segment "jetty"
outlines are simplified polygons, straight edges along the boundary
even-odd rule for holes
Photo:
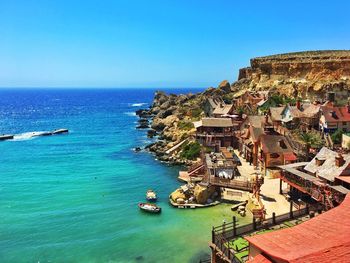
[[[217,200],[208,204],[190,203],[178,203],[173,201],[170,195],[169,197],[169,201],[172,206],[178,208],[184,208],[182,209],[188,208],[192,209],[199,208],[203,208],[208,207],[215,206],[221,203]]]
[[[29,137],[36,137],[47,136],[56,135],[66,133],[70,132],[68,131],[70,130],[63,128],[59,129],[56,129],[52,131],[33,132],[29,132]],[[0,141],[11,140],[15,139],[16,134],[2,134],[4,135],[0,135]]]
[[[65,133],[68,133],[70,131],[67,129],[57,129],[53,131],[52,132],[53,135]]]
[[[2,134],[4,135],[0,135],[0,141],[9,140],[14,138],[14,135],[10,134]]]

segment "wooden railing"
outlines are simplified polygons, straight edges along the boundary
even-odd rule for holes
[[[212,228],[212,242],[215,246],[215,249],[219,250],[230,262],[237,262],[237,258],[235,256],[235,248],[230,246],[230,242],[236,238],[247,235],[262,229],[267,229],[271,227],[282,223],[288,220],[295,219],[309,214],[309,208],[307,205],[305,208],[294,211],[291,210],[290,212],[277,216],[273,212],[273,216],[259,223],[253,218],[253,223],[244,225],[237,227],[236,217],[233,217],[233,221],[229,223],[225,223],[219,226]]]
[[[244,181],[232,179],[228,179],[210,176],[209,175],[209,179],[208,183],[212,185],[217,186],[234,189],[252,192],[254,184],[248,181]]]
[[[236,136],[235,131],[231,131],[233,132],[224,132],[226,133],[220,132],[210,132],[212,133],[198,132],[197,131],[196,136],[201,137],[205,137],[209,136],[216,137],[225,137]]]

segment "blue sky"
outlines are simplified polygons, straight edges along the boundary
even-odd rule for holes
[[[222,79],[236,80],[238,69],[249,64],[249,59],[253,57],[293,51],[324,49],[350,49],[350,22],[349,17],[350,1],[259,1],[155,0],[118,0],[112,1],[66,0],[48,0],[44,1],[24,0],[0,0],[0,87],[86,87],[197,87],[216,86]]]

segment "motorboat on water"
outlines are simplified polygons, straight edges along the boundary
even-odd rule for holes
[[[146,199],[149,201],[156,201],[157,199],[157,197],[156,192],[152,190],[148,190],[146,193]]]
[[[151,213],[159,213],[161,212],[161,208],[158,206],[154,204],[148,203],[139,203],[138,206],[141,210]]]

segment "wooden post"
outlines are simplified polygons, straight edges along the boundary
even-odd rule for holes
[[[215,244],[215,235],[214,226],[212,229],[212,243]]]
[[[280,177],[280,185],[279,190],[279,194],[282,194],[282,180]]]
[[[273,224],[276,225],[276,215],[274,211],[272,214],[272,216]]]
[[[236,232],[236,218],[237,217],[233,216],[233,236],[235,237],[237,233]]]
[[[293,218],[293,202],[294,201],[290,200],[290,219]]]
[[[257,228],[256,223],[256,219],[257,218],[253,217],[253,229],[256,230]]]

